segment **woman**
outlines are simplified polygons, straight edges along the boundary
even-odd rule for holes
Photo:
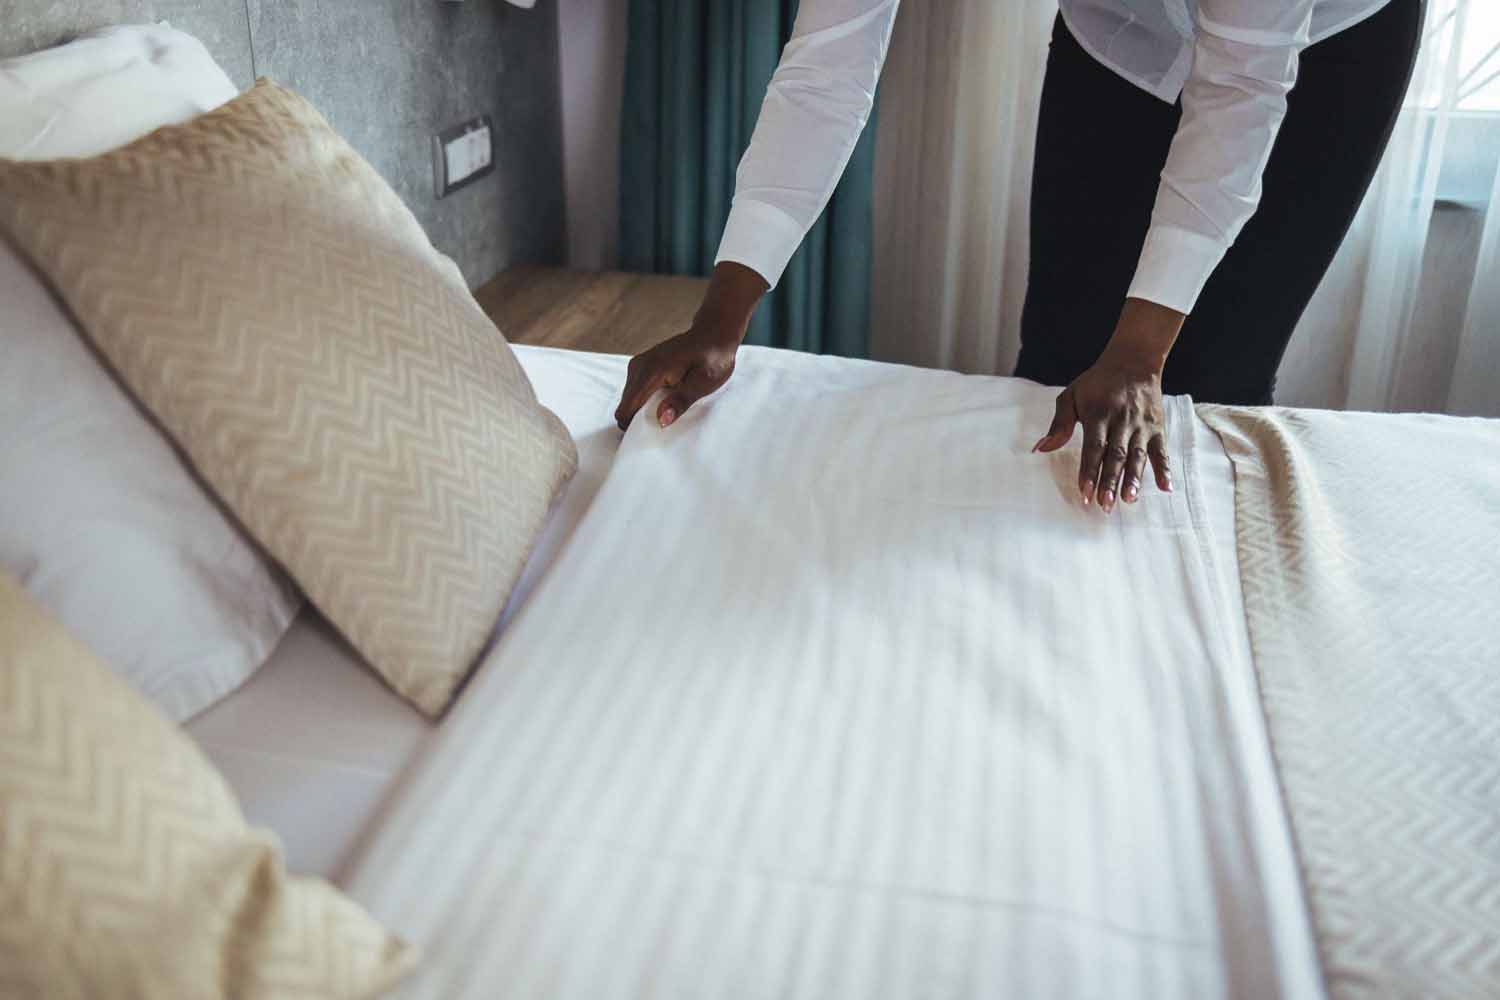
[[[1043,85],[1033,174],[1030,271],[1016,375],[1063,388],[1051,425],[1033,450],[1055,451],[1084,427],[1078,489],[1105,512],[1137,499],[1148,462],[1159,489],[1171,490],[1161,394],[1185,392],[1204,402],[1269,404],[1277,368],[1292,331],[1346,232],[1389,139],[1415,59],[1423,18],[1422,0],[1061,0]],[[667,389],[655,415],[664,427],[728,379],[751,315],[827,202],[869,113],[896,10],[896,0],[804,0],[738,173],[735,196],[707,293],[690,330],[633,359],[616,418],[623,428],[656,389]]]

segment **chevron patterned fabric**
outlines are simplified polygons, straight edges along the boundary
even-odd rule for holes
[[[1237,546],[1255,670],[1300,859],[1328,990],[1332,997],[1498,997],[1500,988],[1500,623],[1500,420],[1199,407],[1199,414],[1219,433],[1235,465]]]
[[[225,783],[192,742],[37,606],[16,581],[0,574],[0,995],[9,998],[131,997],[184,998],[363,997],[384,992],[415,965],[415,954],[345,896],[320,880],[289,877],[273,838],[246,825]]]
[[[441,713],[489,637],[555,496],[577,466],[574,445],[560,421],[540,405],[509,347],[470,296],[455,265],[438,253],[396,195],[302,98],[265,79],[235,100],[184,125],[165,127],[123,148],[91,159],[27,163],[0,161],[0,226],[46,275],[102,353],[188,456],[200,474],[326,615],[395,689],[428,714]]]

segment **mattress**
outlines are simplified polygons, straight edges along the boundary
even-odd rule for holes
[[[1026,383],[746,349],[730,386],[666,430],[638,420],[621,444],[605,481],[450,713],[424,744],[344,872],[349,892],[428,953],[403,995],[552,997],[1318,996],[1322,989],[1307,912],[1254,685],[1233,547],[1233,474],[1222,449],[1182,397],[1168,401],[1178,487],[1107,518],[1073,499],[1077,445],[1047,458],[1027,454],[1056,392]]]
[[[295,872],[335,877],[364,832],[371,829],[404,767],[416,756],[434,725],[391,692],[310,605],[304,609],[268,661],[239,690],[189,721],[185,727],[230,782],[250,822],[276,831],[284,844],[288,866]],[[612,418],[627,358],[516,345],[515,349],[542,402],[561,418],[578,444],[579,469],[559,498],[500,622],[499,633],[546,573],[591,502],[607,472],[620,436]]]
[[[250,823],[273,830],[283,843],[289,868],[298,873],[333,875],[362,830],[369,826],[394,779],[430,732],[430,723],[382,684],[357,655],[314,610],[305,607],[271,657],[240,689],[184,725],[231,785]]]

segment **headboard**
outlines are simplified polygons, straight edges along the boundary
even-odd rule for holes
[[[556,4],[543,4],[528,11],[500,2],[450,4],[424,0],[355,0],[291,3],[274,0],[0,0],[0,58],[53,46],[96,26],[164,20],[200,39],[238,87],[248,87],[257,75],[269,76],[305,95],[386,178],[416,214],[439,249],[453,257],[472,286],[478,286],[512,263],[560,264],[565,244],[562,149]],[[497,132],[494,174],[440,201],[433,195],[431,136],[445,127],[478,114],[490,114]]]

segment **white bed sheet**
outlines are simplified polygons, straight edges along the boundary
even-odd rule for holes
[[[404,767],[418,752],[434,725],[389,690],[314,609],[307,606],[267,662],[239,690],[189,721],[185,727],[229,781],[250,821],[280,835],[292,871],[335,877],[363,832],[372,826]],[[578,444],[579,468],[558,501],[501,620],[502,629],[543,576],[582,517],[606,475],[621,436],[612,419],[627,358],[516,345],[515,349],[541,400],[561,418]]]
[[[1025,454],[1050,413],[1053,391],[1018,383],[748,349],[729,388],[666,431],[638,421],[584,520],[433,738],[347,873],[349,891],[429,954],[405,995],[583,997],[1320,996],[1322,984],[1252,674],[1234,557],[1232,469],[1219,444],[1182,398],[1169,401],[1178,489],[1108,518],[1072,504],[1077,445],[1049,458]]]
[[[250,823],[273,830],[281,839],[291,871],[332,876],[381,804],[394,779],[429,734],[432,725],[385,686],[321,616],[307,606],[271,656],[243,687],[186,723],[185,727],[228,781]]]

